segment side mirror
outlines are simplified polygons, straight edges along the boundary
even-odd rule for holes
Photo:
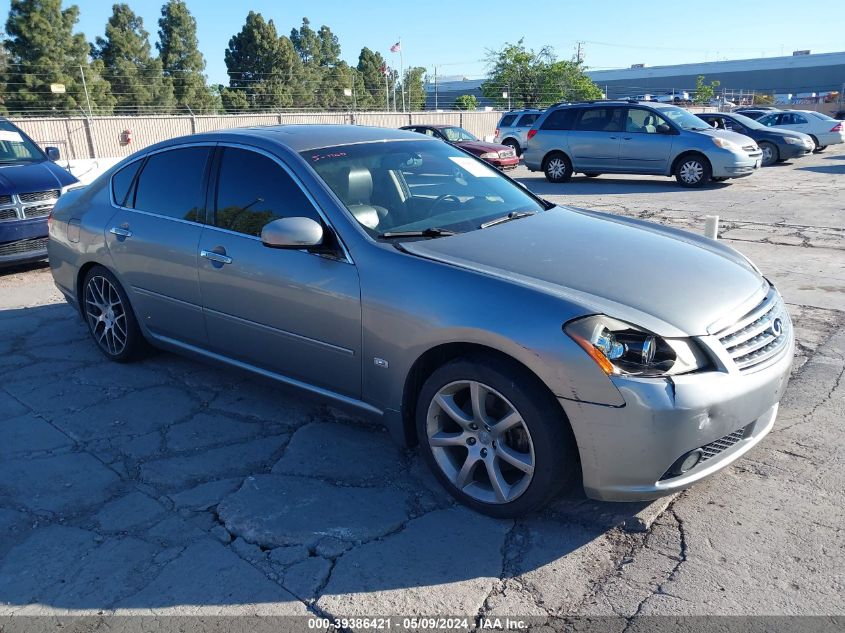
[[[295,249],[319,246],[323,243],[324,234],[322,226],[312,219],[305,217],[290,217],[288,218],[281,218],[270,222],[262,228],[261,241],[266,246],[274,248],[291,248]]]
[[[50,146],[45,147],[45,152],[49,160],[55,162],[59,161],[61,157],[61,153],[58,147]]]
[[[660,123],[662,124],[657,125],[656,130],[658,134],[670,135],[674,133],[673,129],[669,125],[665,123]]]

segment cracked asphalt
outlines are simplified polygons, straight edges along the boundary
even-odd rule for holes
[[[570,184],[554,186],[520,168],[515,175],[540,194],[565,203],[636,216],[700,232],[709,212],[723,217],[721,237],[752,258],[782,290],[795,322],[799,345],[792,377],[774,430],[761,445],[720,474],[679,495],[650,504],[606,504],[575,494],[557,500],[541,513],[515,521],[493,520],[455,505],[430,476],[416,451],[397,448],[383,430],[349,417],[315,400],[243,373],[160,352],[135,365],[111,365],[97,352],[77,314],[59,298],[46,267],[32,266],[0,273],[0,570],[0,616],[81,614],[202,615],[416,615],[535,616],[538,622],[564,616],[619,615],[619,631],[638,615],[845,615],[845,547],[843,497],[845,486],[845,328],[845,151],[830,151],[789,165],[767,168],[754,177],[700,191],[683,190],[667,179],[630,177],[574,178]]]

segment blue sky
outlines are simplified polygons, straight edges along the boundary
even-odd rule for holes
[[[273,20],[281,33],[288,34],[306,13],[315,29],[326,23],[339,36],[343,58],[354,64],[363,45],[389,56],[388,47],[401,37],[405,67],[420,65],[432,70],[436,64],[440,75],[483,76],[485,51],[524,37],[528,47],[552,46],[560,58],[571,58],[577,40],[584,41],[585,61],[590,68],[616,68],[638,63],[652,65],[781,55],[801,48],[821,52],[845,51],[845,12],[832,0],[767,0],[763,2],[632,2],[628,0],[604,0],[600,3],[568,0],[523,2],[495,0],[457,2],[444,0],[375,2],[340,0],[317,0],[305,3],[270,0],[252,0],[248,3],[188,0],[188,5],[197,20],[199,44],[207,63],[207,73],[212,82],[227,83],[223,53],[230,37],[240,29],[250,8]],[[91,40],[102,34],[113,3],[106,0],[77,0],[81,15],[77,28]],[[162,0],[125,0],[142,18],[154,42]],[[9,6],[4,1],[0,19],[5,24]]]

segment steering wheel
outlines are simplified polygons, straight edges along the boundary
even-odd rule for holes
[[[461,204],[461,200],[457,196],[453,194],[444,194],[437,197],[429,209],[429,212],[433,211],[439,204],[447,200],[450,200],[458,204]]]

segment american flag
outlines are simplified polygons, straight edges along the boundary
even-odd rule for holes
[[[389,48],[392,53],[396,53],[401,51],[401,42],[396,42],[396,43]]]

